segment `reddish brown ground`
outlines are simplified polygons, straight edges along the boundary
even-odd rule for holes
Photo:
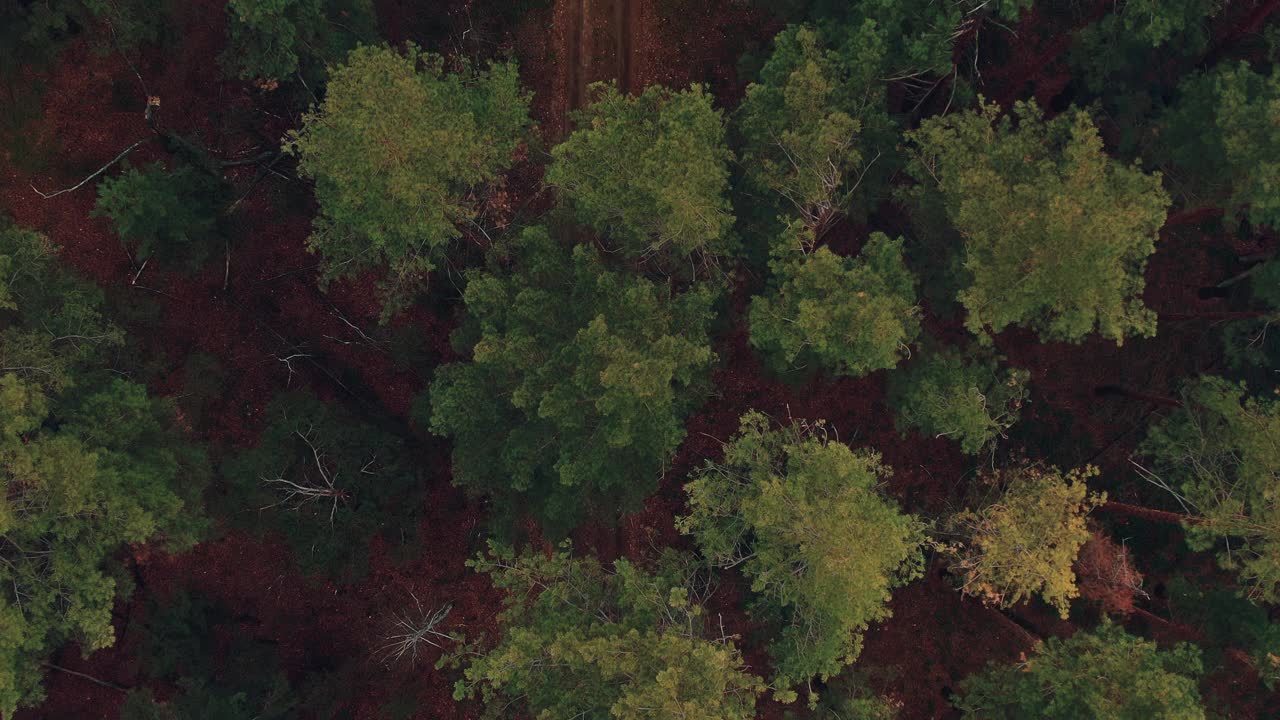
[[[182,391],[182,360],[195,351],[215,356],[230,378],[202,434],[223,449],[253,442],[272,395],[300,383],[356,408],[377,403],[404,420],[425,373],[397,367],[384,347],[364,340],[359,331],[373,332],[377,315],[368,278],[316,290],[315,262],[304,246],[313,210],[304,186],[273,176],[262,182],[238,209],[228,268],[217,261],[195,279],[152,264],[141,274],[102,219],[90,218],[92,188],[43,201],[31,191],[71,185],[147,132],[141,118],[142,91],[126,87],[127,101],[113,102],[112,84],[133,74],[120,56],[99,57],[77,43],[48,76],[43,120],[31,129],[52,157],[48,173],[33,178],[0,161],[0,208],[61,244],[66,262],[133,304],[156,303],[160,319],[130,329],[168,371],[154,389],[170,395]],[[452,677],[431,669],[434,657],[387,672],[376,658],[388,611],[415,594],[424,605],[455,603],[448,625],[470,634],[491,629],[498,601],[483,579],[464,571],[482,514],[449,485],[447,447],[425,441],[419,451],[432,479],[411,561],[400,563],[375,544],[365,581],[345,586],[303,579],[283,545],[234,533],[175,558],[137,547],[131,554],[146,593],[161,597],[185,588],[207,594],[244,616],[243,632],[277,643],[289,671],[297,674],[319,662],[353,657],[354,717],[376,719],[384,702],[407,694],[417,697],[420,718],[473,718],[473,709],[448,700]],[[760,49],[781,25],[737,0],[559,0],[506,26],[469,0],[430,4],[379,0],[383,31],[392,41],[413,40],[440,52],[463,47],[476,38],[516,53],[547,143],[564,136],[590,82],[614,79],[632,93],[650,84],[708,83],[722,106],[731,110],[746,84],[735,69],[742,53]],[[705,459],[716,457],[748,408],[780,418],[826,418],[846,443],[880,449],[895,471],[888,489],[910,511],[932,518],[955,505],[973,465],[948,441],[898,435],[885,402],[883,374],[857,380],[816,377],[789,385],[762,369],[740,323],[716,343],[715,395],[688,422],[689,434],[655,496],[618,528],[587,527],[577,540],[609,557],[643,557],[657,547],[686,544],[672,521],[683,509],[682,476]],[[1149,497],[1125,464],[1138,428],[1153,408],[1127,399],[1095,397],[1094,387],[1111,384],[1167,395],[1177,379],[1204,368],[1216,351],[1206,321],[1163,323],[1159,338],[1125,343],[1040,344],[1029,333],[1006,333],[998,342],[1012,364],[1032,370],[1033,401],[1024,420],[1036,433],[1061,439],[1052,459],[1065,465],[1092,462],[1104,468],[1103,484],[1116,498],[1140,502]],[[1043,607],[1019,608],[1008,616],[959,596],[935,562],[926,578],[895,593],[892,619],[871,630],[859,666],[873,671],[876,688],[902,702],[905,719],[949,717],[946,696],[961,678],[990,661],[1006,662],[1027,651],[1037,636],[1072,630]],[[184,6],[182,44],[167,55],[147,52],[137,64],[150,93],[162,99],[161,124],[203,141],[224,157],[241,157],[268,146],[296,121],[270,95],[222,79],[208,64],[221,51],[222,2],[207,0]],[[1228,254],[1267,248],[1230,246],[1188,222],[1169,227],[1148,270],[1147,304],[1164,313],[1221,309],[1224,300],[1199,300],[1196,289],[1221,279]],[[1009,63],[986,72],[992,95],[1008,99],[1033,93],[1046,105],[1063,87],[1061,39],[1022,33]],[[133,629],[143,620],[143,603],[123,602],[118,609],[119,644],[84,661],[73,648],[60,654],[59,665],[126,687],[139,682]],[[66,673],[49,673],[49,702],[22,718],[110,718],[123,693]],[[538,191],[540,147],[507,179],[512,212],[535,214],[551,201]],[[425,337],[433,358],[448,358],[452,312],[418,309],[394,321]],[[1229,668],[1214,676],[1218,692],[1238,700],[1239,717],[1261,717],[1275,706]],[[742,578],[729,576],[713,605],[731,631],[748,637],[754,626],[741,610]],[[1162,639],[1185,639],[1185,630],[1147,618],[1141,606],[1129,623]],[[955,324],[929,320],[931,333],[963,338]],[[163,158],[154,144],[135,152],[134,163]],[[762,653],[749,647],[747,657],[757,672],[768,672]],[[781,718],[781,708],[766,702],[762,717]],[[306,354],[289,369],[278,357]],[[253,172],[246,167],[234,178],[243,186]],[[832,241],[855,246],[859,232]],[[734,304],[741,319],[743,292]],[[1032,14],[1018,28],[1035,26]]]

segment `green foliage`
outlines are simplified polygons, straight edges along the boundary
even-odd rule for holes
[[[718,255],[725,250],[726,238],[734,220],[727,197],[729,164],[733,157],[726,144],[723,115],[712,106],[712,98],[700,84],[678,93],[659,86],[649,86],[638,96],[624,95],[611,85],[592,85],[595,98],[576,118],[577,129],[552,151],[553,161],[546,173],[546,182],[563,190],[579,221],[604,234],[629,257],[647,257],[657,253],[675,260],[699,251]]]
[[[446,365],[438,370],[430,395],[432,432],[454,439],[453,465],[456,481],[476,493],[492,495],[501,509],[531,512],[553,536],[574,527],[588,511],[606,515],[633,508],[654,489],[657,475],[684,437],[684,417],[699,402],[701,386],[714,358],[706,338],[713,292],[700,286],[683,294],[639,276],[607,270],[591,245],[572,247],[552,239],[544,228],[529,228],[512,244],[512,269],[470,272],[465,297],[468,316],[456,339],[473,344],[471,362]]]
[[[87,653],[114,643],[111,613],[116,587],[105,566],[122,545],[164,539],[171,550],[190,546],[201,532],[198,498],[206,478],[204,456],[188,445],[174,432],[173,407],[147,398],[145,387],[93,369],[103,348],[121,344],[121,332],[99,316],[100,292],[54,267],[52,246],[36,233],[0,225],[0,257],[9,270],[0,282],[8,309],[0,312],[0,477],[5,492],[0,497],[0,669],[0,715],[10,716],[16,706],[33,704],[42,696],[40,664],[63,643],[76,640]]]
[[[505,610],[499,615],[500,638],[494,643],[478,642],[456,654],[454,661],[465,665],[464,678],[456,684],[455,698],[482,696],[489,707],[489,718],[510,717],[505,709],[517,702],[537,718],[580,718],[584,720],[641,720],[684,717],[711,720],[751,720],[757,695],[765,689],[759,679],[746,673],[741,657],[729,638],[711,636],[700,593],[707,588],[688,558],[668,550],[651,573],[620,559],[609,572],[594,558],[571,558],[567,547],[549,556],[539,552],[518,555],[506,547],[493,546],[490,555],[468,562],[479,572],[490,574],[495,586],[505,593]]]
[[[770,645],[779,689],[834,675],[859,656],[864,632],[872,623],[890,616],[887,605],[891,590],[921,575],[923,526],[914,516],[905,515],[878,488],[891,473],[875,451],[855,451],[841,443],[828,440],[824,424],[795,423],[772,431],[767,416],[753,411],[742,417],[740,433],[726,446],[724,463],[708,463],[687,486],[691,514],[677,521],[682,532],[693,535],[707,560],[718,568],[740,566],[766,609],[781,611],[785,626]]]
[[[964,591],[1005,608],[1037,595],[1059,611],[1064,620],[1068,616],[1070,600],[1079,595],[1073,565],[1081,546],[1090,539],[1085,517],[1093,508],[1105,501],[1105,494],[1089,493],[1085,481],[1098,473],[1092,466],[1064,473],[1056,468],[1027,465],[998,470],[985,480],[999,490],[999,496],[976,511],[968,508],[951,517],[947,529],[962,539],[951,551],[957,559],[952,569],[962,581]]]
[[[119,176],[105,179],[100,183],[93,215],[110,218],[120,239],[128,245],[136,247],[137,259],[144,260],[152,256],[183,261],[193,267],[199,267],[208,257],[216,230],[218,211],[225,188],[219,181],[189,165],[182,165],[171,172],[158,162],[141,169],[128,168]]]
[[[1034,656],[1019,666],[998,666],[964,680],[956,705],[966,717],[976,720],[1012,720],[1031,717],[1053,720],[1074,720],[1078,718],[1106,718],[1116,720],[1203,720],[1205,716],[1196,682],[1203,671],[1198,650],[1184,643],[1162,652],[1155,643],[1128,635],[1122,628],[1107,623],[1092,631],[1078,631],[1068,639],[1052,638],[1037,646]]]
[[[228,24],[228,46],[220,60],[228,71],[241,78],[266,84],[289,80],[298,73],[317,80],[324,66],[340,61],[360,41],[369,42],[376,34],[374,11],[370,0],[230,0],[227,4]]]
[[[895,367],[920,332],[913,276],[903,263],[901,239],[893,240],[880,233],[873,233],[860,254],[854,258],[838,256],[825,247],[813,248],[813,232],[793,224],[784,232],[771,265],[776,277],[777,290],[753,298],[749,313],[751,344],[765,354],[771,366],[780,371],[811,364],[833,369],[837,374],[858,377],[879,369]]]
[[[980,111],[931,118],[907,135],[916,150],[908,172],[922,185],[914,194],[939,192],[953,225],[965,239],[964,268],[971,280],[957,297],[967,310],[966,326],[975,333],[999,332],[1011,324],[1033,328],[1043,339],[1078,342],[1094,331],[1121,344],[1127,335],[1155,335],[1156,317],[1138,298],[1144,286],[1143,274],[1169,203],[1158,174],[1148,175],[1109,159],[1089,114],[1077,109],[1045,122],[1035,104],[1017,103],[1018,126],[994,104],[984,104]]]
[[[1218,377],[1203,376],[1183,386],[1181,408],[1151,428],[1138,452],[1153,459],[1151,470],[1170,487],[1195,516],[1186,526],[1188,546],[1201,551],[1226,543],[1218,559],[1223,567],[1234,571],[1246,583],[1249,596],[1269,602],[1280,601],[1280,473],[1280,399],[1249,397],[1245,387]]]
[[[402,439],[347,413],[338,404],[321,401],[309,392],[299,391],[275,397],[267,411],[268,422],[256,447],[226,462],[222,473],[233,485],[232,499],[240,506],[227,509],[228,516],[248,519],[256,528],[280,532],[292,545],[304,570],[347,579],[360,576],[367,568],[369,540],[381,534],[393,544],[414,533],[414,513],[420,502],[421,480]]]
[[[1280,227],[1280,156],[1280,126],[1272,121],[1280,104],[1280,70],[1273,69],[1269,76],[1254,71],[1245,62],[1190,77],[1181,84],[1179,101],[1161,121],[1159,140],[1161,151],[1182,173],[1194,178],[1194,185],[1187,190],[1212,202],[1218,202],[1245,217],[1254,224]]]
[[[913,428],[924,434],[949,437],[959,442],[964,453],[975,454],[993,446],[1019,418],[1021,408],[1029,396],[1026,386],[1030,376],[1026,370],[1001,368],[999,362],[976,349],[962,352],[952,347],[926,353],[890,377],[889,404],[895,411],[899,429]]]
[[[750,84],[737,114],[737,124],[745,142],[742,160],[748,182],[761,190],[780,195],[788,204],[787,213],[796,213],[818,234],[839,213],[848,213],[856,191],[864,213],[888,179],[884,171],[868,177],[884,148],[892,148],[897,139],[893,124],[885,112],[884,84],[875,77],[882,60],[883,42],[870,21],[852,37],[844,39],[839,51],[826,48],[826,37],[809,26],[789,27],[774,38],[774,52],[760,73],[760,82]]]
[[[1072,50],[1072,61],[1092,91],[1106,93],[1108,84],[1116,81],[1117,76],[1125,77],[1137,69],[1126,66],[1133,61],[1149,61],[1155,48],[1161,48],[1161,58],[1166,60],[1175,53],[1198,57],[1204,53],[1210,40],[1209,21],[1223,6],[1223,0],[1127,0],[1114,6],[1114,10],[1086,26],[1076,36]],[[1141,91],[1140,87],[1129,87],[1125,90]]]
[[[953,2],[938,2],[928,0],[756,0],[757,4],[792,21],[818,20],[831,28],[833,36],[848,34],[850,28],[864,27],[869,21],[873,22],[885,39],[884,68],[879,71],[893,77],[944,73],[952,69],[953,41],[989,17],[1007,24],[1017,19],[1022,9],[1032,5],[1032,0],[957,0]]]
[[[299,172],[313,180],[320,209],[308,247],[322,255],[324,281],[382,267],[387,273],[380,286],[385,319],[406,306],[423,287],[427,274],[446,258],[450,243],[462,235],[457,225],[475,221],[481,188],[507,169],[529,125],[527,95],[521,91],[514,64],[496,64],[483,71],[464,65],[459,72],[446,72],[444,59],[409,45],[402,54],[385,46],[358,47],[332,72],[324,101],[304,116],[302,129],[288,134],[285,147],[299,156]]]

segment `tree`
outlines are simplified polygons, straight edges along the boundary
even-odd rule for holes
[[[1029,717],[1063,720],[1079,718],[1111,718],[1118,720],[1202,720],[1205,716],[1196,682],[1203,672],[1198,649],[1183,643],[1168,650],[1160,651],[1155,643],[1128,635],[1121,627],[1106,622],[1093,631],[1078,631],[1068,639],[1052,638],[1038,645],[1032,657],[1018,666],[992,666],[985,673],[967,678],[955,703],[967,719],[1008,720]]]
[[[1208,550],[1225,541],[1225,546],[1218,561],[1246,582],[1248,595],[1269,602],[1280,601],[1280,487],[1280,400],[1249,397],[1246,387],[1215,376],[1203,376],[1187,383],[1182,390],[1182,407],[1152,427],[1138,452],[1152,459],[1149,478],[1167,488],[1191,513],[1186,524],[1188,546],[1198,551]]]
[[[447,258],[450,243],[462,235],[457,225],[475,222],[482,188],[510,166],[513,154],[529,126],[527,95],[520,90],[515,64],[494,64],[482,72],[464,64],[458,72],[446,72],[444,59],[409,45],[402,53],[385,46],[358,47],[331,74],[324,101],[304,116],[302,128],[287,135],[285,148],[299,156],[299,172],[313,180],[320,209],[308,246],[323,257],[324,281],[385,267],[381,290],[385,319],[407,305],[422,287],[427,274]]]
[[[413,535],[422,479],[408,456],[404,440],[344,410],[341,406],[321,401],[310,392],[298,391],[277,396],[266,410],[268,421],[256,447],[229,458],[221,473],[232,482],[234,506],[227,508],[225,515],[243,519],[258,529],[277,530],[289,540],[303,569],[348,579],[360,576],[367,568],[369,541],[380,535],[396,542]]]
[[[512,243],[511,270],[494,269],[469,273],[465,295],[467,318],[454,340],[471,351],[472,361],[445,365],[438,370],[430,392],[430,427],[434,433],[453,438],[454,479],[475,493],[491,495],[504,510],[532,513],[553,536],[575,526],[586,513],[610,514],[634,508],[654,488],[657,474],[685,436],[684,419],[697,403],[714,355],[706,338],[713,292],[701,284],[684,293],[634,274],[608,270],[592,245],[569,246],[552,238],[546,229],[534,226]]]
[[[11,716],[16,707],[34,704],[41,698],[41,665],[60,645],[76,639],[87,654],[115,642],[110,618],[117,584],[103,568],[124,544],[164,539],[171,550],[190,546],[200,534],[199,495],[207,478],[203,455],[176,435],[172,407],[149,398],[143,386],[97,370],[103,348],[121,344],[121,332],[98,314],[102,294],[91,286],[56,269],[52,248],[42,236],[9,226],[0,226],[0,254],[9,270],[0,280],[7,309],[0,329],[0,475],[5,493],[0,498],[0,657],[0,715]]]
[[[873,233],[858,257],[840,257],[825,247],[813,248],[814,238],[812,230],[791,224],[775,249],[772,264],[777,289],[752,299],[749,314],[751,344],[764,353],[770,365],[780,371],[812,364],[833,369],[837,374],[858,377],[873,371],[896,366],[920,331],[913,276],[902,261],[902,239],[893,240],[880,233]]]
[[[1024,465],[998,470],[984,480],[999,491],[998,497],[977,510],[965,509],[950,518],[946,529],[962,538],[951,550],[956,559],[952,569],[963,580],[963,591],[1005,608],[1037,595],[1067,618],[1070,600],[1079,595],[1073,566],[1082,545],[1090,539],[1085,516],[1105,500],[1105,493],[1089,493],[1085,481],[1098,473],[1092,466],[1064,473],[1056,468]]]
[[[1029,396],[1026,386],[1030,376],[1027,371],[1019,369],[1003,369],[995,358],[984,357],[979,349],[961,353],[952,347],[925,353],[902,370],[891,374],[888,403],[894,408],[899,429],[913,428],[923,433],[957,440],[965,453],[976,454],[992,446],[1018,420],[1021,408]]]
[[[841,46],[842,53],[826,47],[824,34],[809,26],[791,26],[774,37],[774,51],[760,73],[760,81],[750,85],[735,118],[745,143],[741,162],[750,184],[764,191],[779,194],[818,238],[838,214],[848,212],[856,192],[865,211],[888,176],[880,172],[864,184],[884,149],[893,147],[897,136],[885,111],[884,85],[876,79],[884,44],[870,21]]]
[[[216,231],[219,200],[226,190],[221,182],[189,165],[182,165],[173,171],[167,171],[162,163],[154,163],[141,170],[129,167],[119,176],[105,179],[100,183],[93,215],[110,218],[120,239],[128,245],[136,246],[136,255],[141,261],[155,256],[183,261],[194,267],[202,265],[209,253],[209,242]]]
[[[578,220],[603,234],[630,258],[645,258],[656,255],[675,260],[699,251],[713,255],[724,252],[727,235],[734,221],[727,198],[729,163],[733,156],[726,144],[723,115],[712,106],[712,98],[700,84],[679,92],[651,85],[638,96],[623,95],[613,85],[593,84],[594,100],[576,118],[577,129],[552,150],[552,163],[545,174],[547,183],[562,190]]]
[[[1180,85],[1178,102],[1160,119],[1158,145],[1162,154],[1177,168],[1194,179],[1188,191],[1223,206],[1258,225],[1280,227],[1280,203],[1276,191],[1280,177],[1280,129],[1269,120],[1280,97],[1280,71],[1273,69],[1268,76],[1254,71],[1245,61],[1189,77]]]
[[[221,58],[224,67],[241,79],[256,81],[265,87],[271,87],[296,75],[316,81],[326,65],[339,61],[360,41],[369,42],[376,34],[374,10],[369,0],[230,0],[227,4],[228,23],[227,27],[228,45]]]
[[[794,422],[773,431],[765,415],[752,411],[742,417],[740,433],[726,446],[724,463],[707,463],[686,486],[691,513],[677,522],[682,532],[693,535],[707,561],[720,568],[738,567],[751,581],[763,614],[780,616],[782,628],[769,645],[780,689],[835,675],[860,654],[863,633],[872,623],[888,617],[890,591],[922,574],[923,525],[914,516],[906,515],[878,489],[891,472],[875,451],[857,451],[828,438],[825,424]]]
[[[1031,6],[1033,0],[960,0],[942,3],[930,0],[757,0],[757,4],[792,21],[815,19],[831,27],[833,37],[847,35],[851,28],[865,27],[870,20],[885,39],[884,66],[878,69],[882,77],[902,80],[930,74],[939,75],[948,73],[953,67],[953,48],[955,40],[967,34],[989,17],[1006,24],[1016,21],[1022,9]]]
[[[468,563],[478,571],[490,575],[496,588],[505,593],[504,608],[498,619],[500,637],[494,642],[478,641],[456,655],[453,661],[464,665],[464,678],[456,684],[455,699],[481,696],[489,706],[489,717],[508,717],[504,710],[517,702],[538,718],[580,718],[584,720],[645,720],[656,717],[743,720],[754,718],[755,699],[765,689],[759,678],[748,674],[731,638],[710,634],[703,604],[706,585],[688,558],[667,550],[652,573],[619,559],[610,572],[592,557],[572,558],[567,545],[548,557],[540,552],[517,555],[508,548],[493,546],[490,553]]]
[[[1155,335],[1155,316],[1138,298],[1144,286],[1143,273],[1169,203],[1158,173],[1147,175],[1136,166],[1126,167],[1108,157],[1089,114],[1075,109],[1046,122],[1034,103],[1016,104],[1017,126],[993,104],[984,104],[979,111],[930,118],[907,136],[915,150],[908,172],[922,184],[914,196],[938,192],[948,216],[964,240],[964,267],[970,283],[957,297],[967,310],[966,326],[974,333],[999,332],[1011,324],[1032,328],[1046,341],[1078,342],[1094,331],[1120,344],[1129,335]]]

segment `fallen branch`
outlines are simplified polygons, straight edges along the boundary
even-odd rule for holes
[[[51,193],[46,194],[31,185],[32,190],[45,199],[50,199],[57,196],[77,190],[110,168],[138,147],[153,138],[143,138],[127,148],[106,164],[74,186]]]

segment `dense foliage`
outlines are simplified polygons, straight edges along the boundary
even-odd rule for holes
[[[976,510],[966,508],[949,519],[947,528],[961,538],[952,551],[957,556],[953,569],[963,584],[963,591],[1005,608],[1038,595],[1066,619],[1070,601],[1079,595],[1073,566],[1080,548],[1089,538],[1085,515],[1105,500],[1105,494],[1090,494],[1085,481],[1098,473],[1092,466],[1064,473],[1056,468],[1027,465],[1000,469],[985,479],[999,494]]]
[[[508,717],[503,710],[514,705],[527,708],[535,717],[593,720],[640,720],[656,717],[750,720],[763,683],[748,672],[731,638],[714,636],[704,606],[705,581],[688,559],[669,551],[651,572],[620,559],[608,570],[592,557],[573,557],[566,548],[547,557],[540,553],[519,554],[497,545],[471,563],[477,571],[490,574],[496,587],[506,593],[505,608],[499,618],[500,636],[495,643],[481,642],[458,658],[465,664],[464,679],[457,683],[456,698],[481,694],[494,718]]]
[[[385,46],[366,46],[355,49],[330,75],[324,100],[304,116],[301,129],[289,132],[286,147],[299,156],[299,172],[313,180],[320,209],[308,246],[322,256],[326,280],[376,269],[382,270],[381,292],[386,316],[405,307],[426,282],[426,276],[448,258],[450,244],[463,235],[459,225],[475,222],[484,187],[508,167],[529,123],[526,94],[520,89],[514,64],[495,64],[482,71],[464,64],[457,72],[447,70],[444,58],[409,45],[402,53]]]
[[[511,246],[511,268],[470,272],[465,297],[469,316],[456,338],[470,349],[471,361],[440,367],[430,393],[432,431],[452,438],[455,480],[474,492],[491,494],[504,510],[530,512],[552,533],[562,532],[578,524],[589,513],[606,516],[633,508],[654,489],[658,475],[684,436],[683,418],[698,402],[713,355],[707,337],[712,291],[702,286],[680,294],[669,285],[607,268],[597,250],[587,245],[572,246],[539,227],[527,229]]]
[[[223,188],[217,180],[190,165],[183,165],[172,171],[167,171],[161,163],[155,163],[142,169],[128,168],[119,176],[105,179],[100,183],[94,214],[110,218],[116,233],[126,245],[136,247],[135,254],[140,261],[155,255],[162,260],[175,260],[197,267],[207,258],[217,226],[217,211]]]
[[[1074,110],[1047,121],[1033,102],[1016,104],[1017,124],[995,104],[983,104],[980,110],[931,118],[906,135],[916,150],[908,172],[922,185],[917,197],[937,191],[952,223],[964,240],[964,270],[970,281],[957,297],[967,310],[966,325],[973,333],[997,333],[1011,325],[1033,328],[1043,339],[1078,342],[1094,331],[1121,344],[1128,335],[1151,336],[1156,330],[1155,314],[1142,303],[1143,274],[1169,203],[1159,176],[1114,161],[1104,151],[1099,133],[1086,111]]]
[[[779,688],[808,683],[815,676],[825,681],[857,658],[862,646],[862,633],[874,622],[890,616],[886,604],[892,589],[917,577],[921,571],[922,524],[881,493],[880,486],[891,473],[874,451],[856,451],[828,437],[826,425],[795,422],[775,430],[766,416],[753,411],[742,417],[740,433],[726,446],[723,463],[708,463],[687,486],[691,513],[680,521],[682,531],[693,535],[707,560],[717,567],[741,567],[766,616],[777,613],[782,619],[782,629],[770,646]]]
[[[714,255],[723,252],[733,218],[727,198],[730,152],[726,144],[723,115],[712,106],[711,97],[701,85],[679,92],[652,85],[636,96],[624,95],[611,85],[595,85],[595,97],[576,119],[577,129],[553,150],[545,181],[563,191],[579,221],[602,233],[606,240],[630,257],[678,259],[699,251]]]
[[[890,405],[895,408],[900,429],[915,429],[925,434],[951,438],[959,442],[964,452],[974,455],[991,446],[1018,420],[1022,406],[1027,401],[1029,373],[1024,370],[1001,368],[997,359],[986,357],[976,348],[963,353],[953,347],[929,352],[911,362],[902,370],[892,374],[889,391]]]
[[[857,257],[840,257],[826,247],[813,248],[812,230],[789,226],[775,248],[775,257],[771,265],[775,273],[776,289],[752,300],[749,315],[752,345],[763,351],[770,365],[780,371],[812,365],[828,368],[841,375],[860,376],[881,369],[894,367],[909,351],[908,346],[920,332],[914,278],[903,262],[901,239],[894,240],[880,233],[873,234]]]
[[[747,181],[756,189],[781,196],[783,212],[796,215],[819,237],[830,222],[850,208],[856,193],[864,212],[886,178],[875,166],[884,146],[891,146],[894,140],[893,126],[884,109],[884,87],[875,77],[883,53],[882,40],[869,22],[852,38],[845,39],[839,50],[829,49],[821,32],[811,27],[792,27],[775,36],[773,53],[761,71],[759,82],[749,85],[736,117],[745,145],[741,159]]]
[[[1131,636],[1115,625],[1105,624],[1094,631],[1079,631],[1065,640],[1053,637],[1038,646],[1034,655],[1018,666],[994,667],[965,681],[957,705],[968,719],[1001,720],[1030,717],[1066,720],[1085,717],[1124,720],[1199,720],[1206,717],[1196,684],[1202,669],[1198,650],[1184,644],[1162,651],[1152,642]]]
[[[200,531],[198,496],[205,478],[203,456],[174,433],[172,405],[149,398],[144,386],[102,371],[107,349],[122,342],[121,331],[101,315],[102,293],[56,266],[55,248],[41,235],[5,223],[0,230],[0,376],[0,475],[5,493],[0,500],[0,650],[0,714],[10,716],[18,704],[31,704],[41,697],[41,665],[61,644],[74,640],[88,653],[114,643],[111,612],[118,585],[105,566],[124,544],[160,540],[176,551],[190,546]]]
[[[1182,408],[1152,428],[1139,450],[1154,460],[1152,471],[1191,515],[1187,521],[1187,542],[1198,551],[1219,547],[1221,565],[1238,573],[1251,595],[1273,602],[1280,598],[1280,486],[1280,399],[1249,397],[1246,387],[1215,376],[1203,376],[1183,386]]]
[[[221,59],[228,71],[243,79],[254,80],[265,88],[296,77],[316,80],[324,66],[342,60],[358,41],[368,41],[374,37],[374,13],[371,0],[227,0],[227,23],[228,46]]]

